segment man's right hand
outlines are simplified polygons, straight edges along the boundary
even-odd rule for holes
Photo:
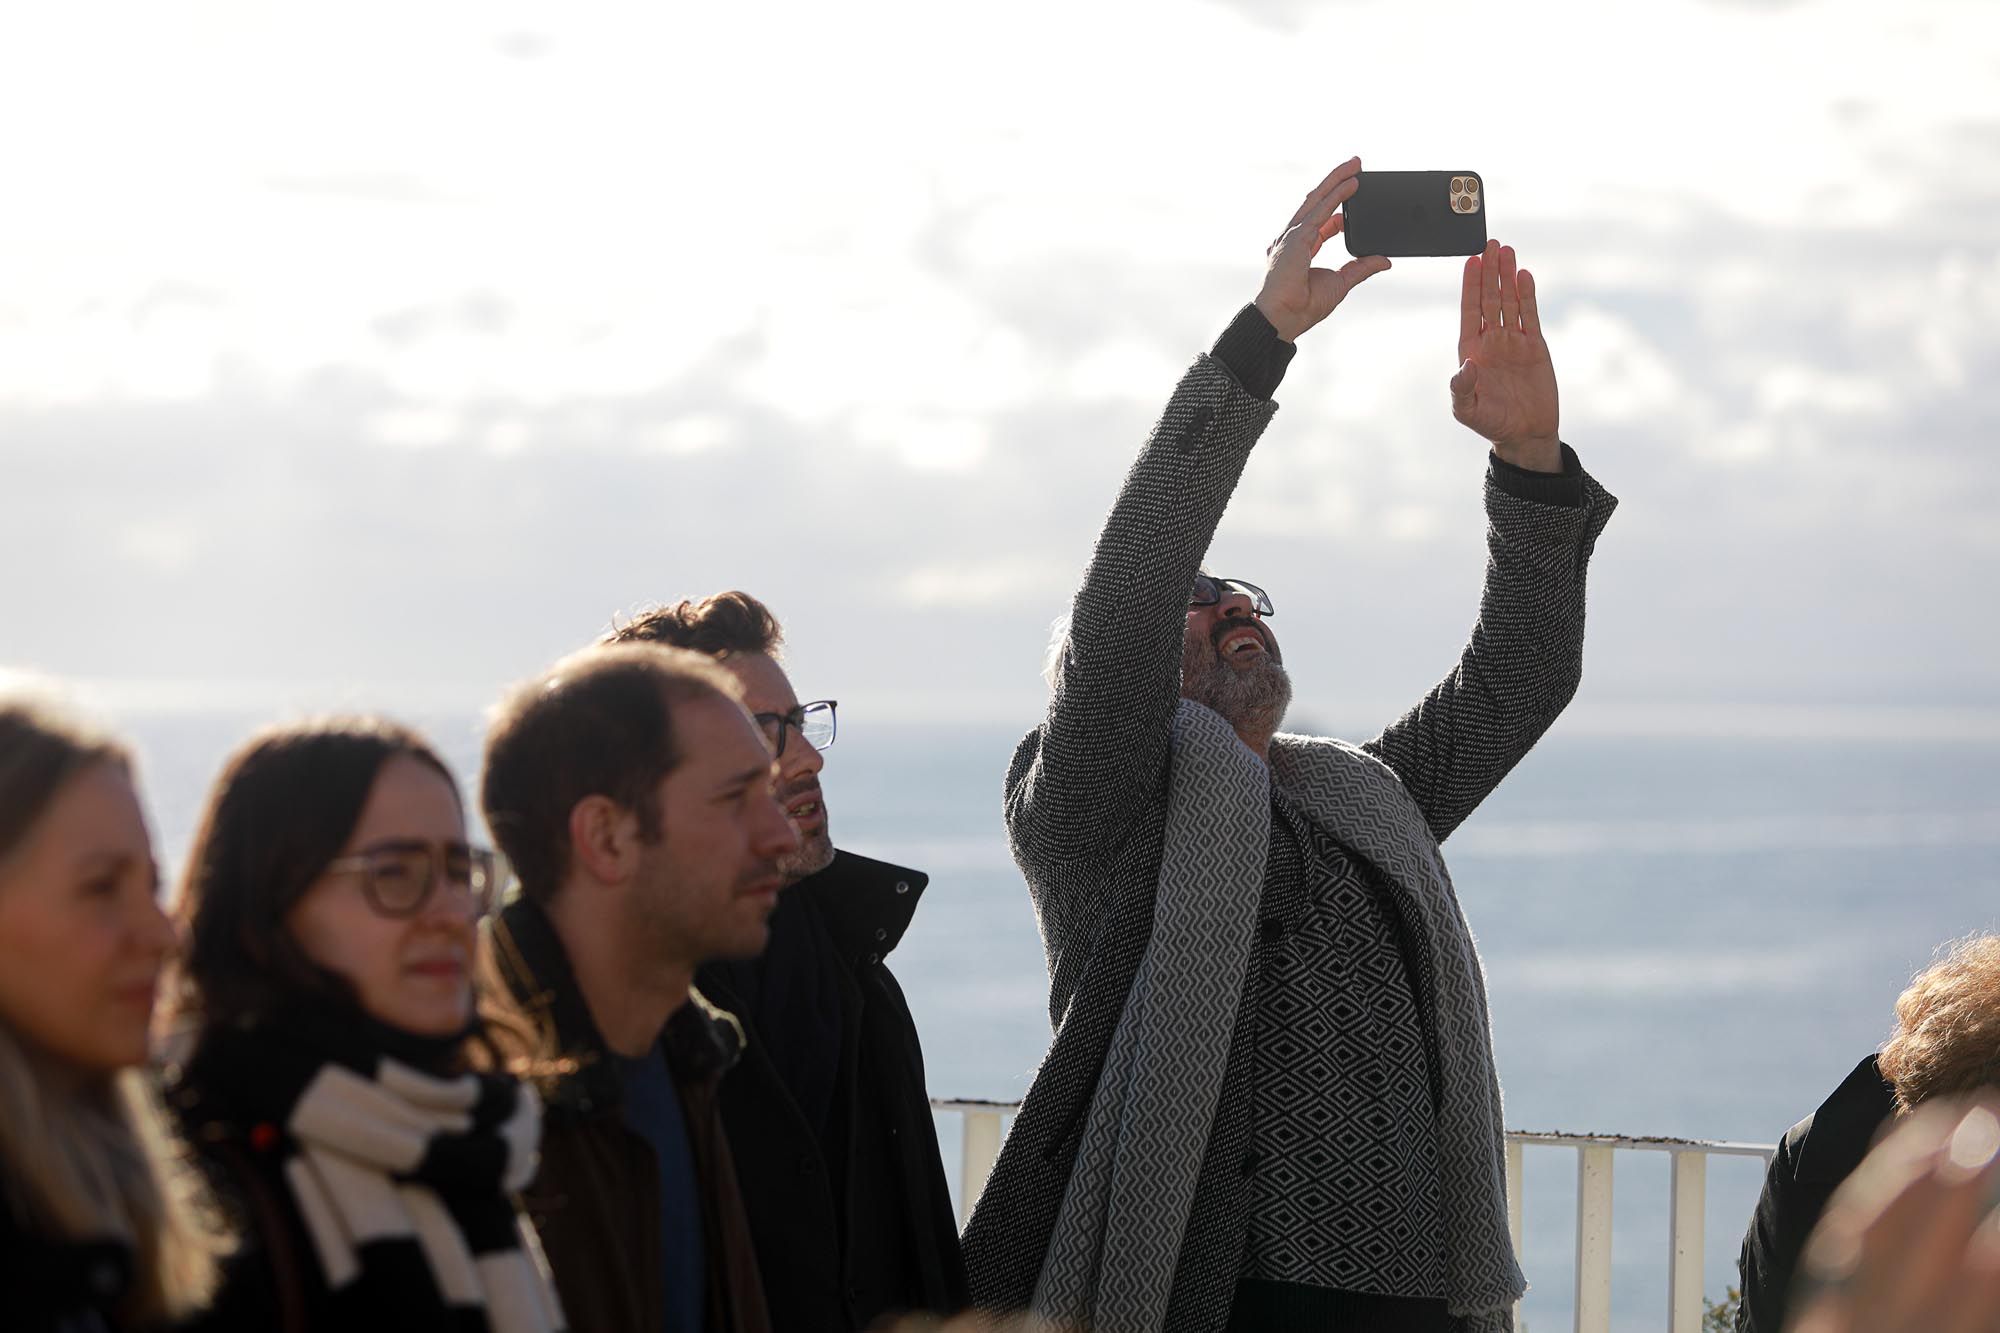
[[[1291,342],[1327,317],[1366,277],[1390,269],[1390,260],[1379,255],[1352,260],[1337,271],[1310,266],[1323,244],[1340,233],[1345,223],[1340,207],[1356,193],[1361,163],[1357,156],[1335,168],[1305,199],[1281,235],[1267,250],[1267,275],[1254,303],[1284,341]]]

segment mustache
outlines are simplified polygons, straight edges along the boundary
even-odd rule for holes
[[[1268,630],[1256,619],[1235,618],[1221,621],[1210,633],[1211,647],[1219,656],[1221,638],[1246,627],[1255,631],[1266,652],[1274,658],[1278,657],[1273,641]]]
[[[808,794],[821,795],[821,785],[816,774],[803,774],[797,779],[780,787],[776,794],[781,804],[789,804],[794,798]]]

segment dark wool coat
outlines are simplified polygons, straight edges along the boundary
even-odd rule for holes
[[[651,1146],[623,1122],[621,1079],[586,1006],[554,928],[539,907],[523,897],[509,904],[494,924],[490,943],[501,970],[523,1007],[556,1034],[562,1056],[577,1061],[576,1071],[545,1092],[541,1167],[522,1199],[541,1240],[572,1333],[652,1333],[665,1325],[659,1170]],[[700,1191],[704,1226],[708,1333],[769,1333],[753,1246],[720,1116],[717,1090],[724,1073],[741,1056],[742,1034],[732,1017],[712,1007],[697,993],[670,1018],[663,1044],[681,1099]]]
[[[746,1031],[746,1053],[721,1084],[722,1112],[753,1233],[773,1326],[779,1329],[863,1329],[885,1314],[912,1311],[949,1313],[969,1301],[954,1215],[939,1152],[916,1025],[887,961],[911,920],[928,878],[916,871],[841,851],[827,869],[786,889],[772,918],[769,946],[758,960],[706,966],[696,976],[701,992],[736,1016]]]
[[[1785,1328],[1794,1276],[1803,1247],[1836,1187],[1859,1166],[1894,1109],[1893,1088],[1880,1074],[1876,1055],[1861,1061],[1826,1101],[1787,1132],[1770,1164],[1757,1207],[1743,1241],[1739,1262],[1742,1295],[1736,1327],[1739,1333],[1779,1333]]]
[[[132,1280],[133,1256],[129,1247],[119,1242],[73,1243],[52,1239],[18,1221],[4,1181],[0,1181],[0,1327],[12,1333],[109,1333],[121,1327],[113,1316]]]
[[[976,1305],[990,1309],[1023,1309],[1033,1296],[1107,1049],[1148,943],[1167,820],[1165,797],[1171,721],[1178,704],[1181,642],[1189,588],[1253,446],[1276,407],[1246,390],[1225,362],[1204,355],[1184,376],[1124,484],[1076,600],[1048,718],[1018,747],[1005,784],[1009,834],[1041,923],[1051,980],[1050,1015],[1056,1033],[963,1238]],[[1589,479],[1565,449],[1566,475],[1544,477],[1493,462],[1487,487],[1489,564],[1478,624],[1456,670],[1366,749],[1396,771],[1440,839],[1459,824],[1554,720],[1580,683],[1585,573],[1594,542],[1617,502]],[[1239,1006],[1216,1114],[1175,1267],[1164,1326],[1203,1333],[1223,1327],[1242,1266],[1249,1201],[1250,1056],[1256,1036],[1255,1007]],[[1253,995],[1274,943],[1268,933],[1253,952],[1244,994]],[[1242,887],[1254,906],[1260,885]]]
[[[238,1250],[225,1260],[221,1285],[210,1308],[187,1324],[187,1333],[338,1333],[330,1314],[331,1294],[294,1196],[283,1175],[285,1156],[276,1126],[248,1122],[235,1110],[237,1083],[255,1079],[255,1071],[207,1059],[182,1071],[171,1092],[171,1103],[180,1117],[183,1131],[240,1238]],[[410,1310],[436,1310],[432,1292],[411,1290]],[[427,1275],[411,1274],[413,1283]]]

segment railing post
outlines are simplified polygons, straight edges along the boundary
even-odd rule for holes
[[[1669,1333],[1699,1333],[1703,1319],[1705,1192],[1707,1158],[1714,1156],[1750,1157],[1769,1163],[1777,1148],[1768,1144],[1557,1132],[1508,1131],[1505,1137],[1504,1166],[1509,1237],[1517,1258],[1524,1252],[1524,1150],[1526,1146],[1573,1147],[1578,1151],[1577,1238],[1575,1333],[1609,1333],[1613,1277],[1613,1179],[1616,1152],[1628,1149],[1669,1153],[1672,1186],[1669,1255]],[[962,1116],[961,1224],[969,1220],[1000,1152],[1004,1120],[1019,1110],[1019,1103],[933,1099],[933,1109]],[[1519,1301],[1513,1311],[1517,1333],[1527,1333]]]
[[[1701,1333],[1703,1319],[1705,1188],[1706,1153],[1698,1149],[1676,1151],[1671,1154],[1672,1174],[1669,1274],[1669,1333]]]
[[[1517,1261],[1525,1268],[1524,1250],[1523,1145],[1510,1139],[1505,1142],[1504,1153],[1505,1182],[1510,1240]],[[1520,1302],[1516,1301],[1514,1308],[1514,1320],[1517,1331],[1523,1328]]]
[[[1608,1333],[1610,1322],[1614,1148],[1606,1145],[1579,1146],[1575,1323],[1576,1333]]]
[[[962,1109],[961,1228],[968,1221],[996,1160],[1000,1149],[1002,1117],[1000,1110]]]

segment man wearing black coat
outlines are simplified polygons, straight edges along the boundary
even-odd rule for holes
[[[748,1041],[743,1060],[722,1083],[721,1102],[775,1329],[863,1330],[884,1314],[912,1311],[950,1313],[968,1304],[967,1281],[925,1084],[922,1053],[913,1019],[886,959],[907,929],[928,877],[918,872],[834,849],[819,776],[834,730],[834,702],[800,703],[775,655],[783,634],[767,607],[744,592],[726,592],[651,612],[615,632],[613,638],[666,643],[708,654],[743,684],[746,702],[779,757],[780,799],[801,837],[799,853],[780,864],[790,882],[770,920],[770,943],[759,959],[709,964],[696,975],[700,991],[743,1023]]]

